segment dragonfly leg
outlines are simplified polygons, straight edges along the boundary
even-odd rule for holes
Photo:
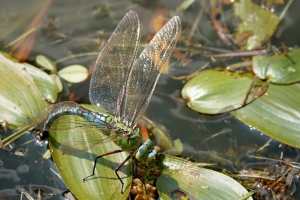
[[[83,182],[85,182],[87,178],[92,177],[90,176],[94,176],[95,172],[96,164],[97,164],[97,160],[102,157],[113,154],[123,152],[123,150],[117,150],[109,152],[108,152],[97,156],[95,159],[93,169],[92,174],[84,178],[83,177]]]
[[[118,173],[117,173],[120,168],[132,157],[132,154],[130,154],[126,159],[115,168],[115,170],[114,170],[116,175],[120,181],[122,185],[121,191],[122,195],[124,193],[123,190],[124,184],[120,177],[119,177]]]
[[[132,157],[133,163],[133,177],[137,177],[138,176],[137,169],[137,160],[135,156]]]

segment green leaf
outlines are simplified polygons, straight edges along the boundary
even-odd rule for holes
[[[244,41],[241,48],[245,50],[251,50],[262,46],[273,34],[279,22],[279,17],[273,14],[271,11],[265,10],[259,5],[253,4],[251,0],[244,0],[234,3],[234,11],[235,15],[241,19],[241,23],[238,25],[236,37],[246,37],[242,35],[246,35],[250,36],[244,39],[247,41]]]
[[[185,11],[196,1],[194,0],[185,0],[187,1],[183,1],[177,8],[177,10],[184,11]]]
[[[212,70],[206,70],[191,79],[187,82],[183,88],[182,93],[182,97],[187,100],[187,105],[194,110],[203,113],[212,114],[216,114],[225,112],[233,110],[240,107],[244,104],[245,99],[247,98],[246,104],[252,101],[258,96],[258,92],[264,89],[263,84],[254,87],[249,94],[248,99],[247,96],[248,90],[251,88],[252,80],[251,74],[239,74],[226,71],[221,72]]]
[[[57,71],[56,66],[52,60],[51,60],[47,57],[43,55],[38,55],[36,58],[36,63],[48,70],[54,73],[58,72]]]
[[[61,92],[63,90],[63,86],[61,80],[57,74],[50,74],[49,76],[52,78],[58,90],[58,92]]]
[[[242,108],[230,113],[240,120],[256,129],[273,138],[281,142],[300,149],[300,129],[299,131],[300,123],[300,106],[299,102],[300,96],[300,84],[286,85],[278,85],[270,84],[268,91],[262,96],[258,99],[250,104]]]
[[[83,183],[83,179],[92,173],[94,161],[98,155],[120,149],[120,147],[111,142],[95,146],[91,151],[79,154],[62,154],[58,148],[61,142],[67,139],[68,135],[77,132],[83,132],[87,131],[89,136],[93,130],[86,128],[79,128],[67,130],[59,130],[51,132],[50,143],[50,147],[52,151],[53,158],[60,173],[64,181],[74,195],[79,199],[125,199],[128,197],[130,190],[132,178],[132,163],[131,159],[122,166],[118,173],[124,183],[124,194],[121,194],[121,183],[113,170],[128,156],[128,153],[124,152],[106,156],[102,158],[98,159],[95,175],[89,178]],[[50,128],[59,129],[59,127],[63,126],[63,123],[70,122],[70,115],[66,115],[56,119]],[[73,116],[73,119],[80,120],[79,116]],[[93,109],[94,107],[89,106],[89,109]],[[98,130],[98,134],[102,133]]]
[[[259,78],[268,80],[268,81],[279,84],[288,84],[300,81],[300,49],[296,50],[295,50],[283,55],[270,57],[264,56],[258,55],[260,56],[254,56],[252,61],[253,65],[253,68],[254,72]]]
[[[32,77],[36,85],[48,102],[55,103],[57,99],[58,92],[59,92],[54,81],[48,74],[41,70],[29,64],[25,63],[21,64],[20,63],[19,67],[23,67]]]
[[[28,73],[25,69],[32,69],[28,64],[24,64],[15,62],[11,60],[0,54],[0,71],[1,69],[0,78],[0,121],[6,120],[9,124],[9,128],[14,128],[23,126],[28,124],[28,118],[32,117],[38,112],[46,108],[47,106],[47,102],[43,100],[44,97],[36,85],[33,79]]]
[[[248,193],[246,189],[233,179],[225,175],[215,171],[198,167],[193,163],[180,158],[175,157],[166,155],[159,155],[159,161],[161,164],[161,169],[163,169],[163,173],[159,178],[157,182],[157,188],[161,199],[167,200],[170,199],[201,199],[205,200],[214,199],[240,199],[244,195]],[[248,199],[252,199],[251,197]]]
[[[88,70],[84,67],[80,65],[72,65],[67,67],[66,67],[59,71],[58,74],[59,76],[69,82],[74,83],[78,83],[84,81],[88,76]]]

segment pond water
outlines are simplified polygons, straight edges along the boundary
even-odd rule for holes
[[[140,51],[144,47],[153,28],[148,26],[154,13],[169,12],[170,16],[179,15],[175,10],[182,1],[177,0],[173,1],[162,0],[146,1],[124,0],[102,1],[79,1],[75,0],[65,1],[50,1],[46,2],[34,0],[26,1],[19,0],[9,1],[0,0],[0,49],[9,53],[13,48],[7,45],[24,33],[33,22],[40,25],[31,42],[27,43],[29,54],[25,61],[33,63],[36,56],[42,54],[56,61],[74,54],[89,53],[89,55],[76,57],[57,63],[59,69],[71,64],[79,64],[91,68],[101,48],[123,16],[130,10],[134,10],[138,13],[141,23],[142,38]],[[159,80],[148,108],[145,114],[149,119],[166,127],[172,139],[180,139],[184,145],[183,155],[199,162],[216,163],[219,170],[225,169],[231,172],[235,172],[243,169],[268,168],[274,164],[263,160],[249,158],[247,154],[256,150],[267,142],[270,138],[237,120],[228,113],[212,116],[200,114],[187,107],[180,99],[180,93],[185,81],[172,79],[169,75],[162,74]],[[61,180],[53,162],[42,158],[48,144],[36,140],[32,134],[28,134],[15,141],[11,151],[0,151],[0,199],[20,199],[20,193],[17,188],[22,187],[31,194],[36,193],[39,188],[45,192],[44,199],[64,199],[62,193],[68,189]],[[278,27],[271,43],[279,47],[282,41],[287,46],[299,46],[298,27],[300,2],[295,0]],[[227,48],[219,39],[212,24],[209,13],[204,13],[193,35],[193,42],[216,48]],[[209,59],[200,54],[190,55],[191,62],[183,66],[181,62],[171,59],[169,73],[174,76],[187,75],[202,67]],[[201,9],[209,8],[209,1],[196,2],[180,15],[183,28],[182,35],[185,39],[181,39],[177,45],[183,45],[192,27],[195,19]],[[89,82],[71,85],[70,89],[65,89],[59,97],[60,101],[70,99],[82,103],[89,103],[88,94]],[[279,159],[281,152],[292,159],[297,155],[298,150],[284,146],[273,140],[268,147],[259,155]],[[232,61],[220,60],[218,64],[214,63],[211,67],[225,66]],[[13,153],[18,149],[26,152],[26,156],[18,156]],[[225,17],[230,18],[231,11],[229,6],[225,6]],[[297,199],[300,195],[298,183],[297,189],[293,196]],[[275,12],[283,11],[283,6],[277,6]],[[203,143],[203,141],[219,132],[219,134]],[[10,133],[2,133],[3,138]],[[32,49],[29,44],[33,44]]]

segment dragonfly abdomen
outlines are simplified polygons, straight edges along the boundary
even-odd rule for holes
[[[66,115],[75,115],[81,117],[94,124],[100,128],[104,128],[107,127],[107,124],[114,125],[114,121],[112,116],[108,114],[102,113],[94,112],[85,108],[74,102],[69,101],[65,102],[64,102],[54,105],[53,108],[48,117],[45,121],[43,129],[45,132],[46,128],[50,127],[53,122],[60,117]]]

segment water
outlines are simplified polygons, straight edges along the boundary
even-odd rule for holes
[[[175,80],[164,74],[159,79],[152,98],[145,115],[152,120],[165,126],[169,131],[173,139],[180,138],[185,145],[185,155],[200,162],[218,162],[220,167],[233,171],[243,169],[246,164],[260,164],[261,160],[249,159],[245,154],[251,150],[255,150],[268,141],[268,137],[236,120],[228,114],[224,114],[216,116],[207,116],[194,112],[185,105],[169,97],[179,98],[184,82]],[[28,61],[33,60],[36,55],[43,54],[55,60],[65,57],[72,53],[98,52],[111,34],[116,25],[129,9],[137,11],[141,21],[143,35],[140,44],[146,44],[146,37],[149,33],[147,26],[154,12],[159,8],[165,8],[174,9],[178,2],[162,1],[155,1],[147,5],[147,1],[134,3],[130,1],[113,1],[102,3],[98,1],[78,2],[67,2],[54,1],[43,21],[54,26],[56,31],[42,23],[43,28],[37,32],[37,37]],[[3,163],[2,169],[6,169],[15,171],[25,163],[29,168],[28,172],[18,174],[21,179],[2,179],[8,181],[5,185],[0,183],[0,190],[10,190],[15,192],[17,186],[22,185],[28,190],[33,185],[46,185],[59,193],[51,199],[56,199],[66,188],[61,181],[49,168],[54,167],[51,161],[42,159],[40,153],[45,151],[35,141],[24,145],[26,141],[34,139],[32,135],[26,135],[15,142],[15,148],[28,148],[28,156],[24,157],[16,156],[10,152],[0,152],[0,157]],[[34,10],[38,11],[41,7],[34,7],[38,1],[14,1],[15,5],[7,1],[1,1],[1,26],[6,27],[0,30],[1,42],[9,43],[20,35],[31,21],[30,15]],[[299,2],[295,1],[279,26],[272,41],[278,47],[283,40],[287,46],[299,46],[298,27],[299,16],[298,14]],[[209,46],[225,48],[217,37],[208,14],[204,14],[196,31],[193,38],[195,42],[204,43]],[[208,60],[198,55],[191,56],[192,62],[184,67],[178,62],[173,65],[170,71],[171,75],[185,75],[191,73],[203,65]],[[197,14],[201,7],[196,3],[181,17],[184,29],[182,35],[187,36]],[[80,103],[89,103],[87,92],[90,84],[88,82],[81,84],[74,84],[70,89]],[[76,63],[89,67],[93,66],[96,55],[91,56],[77,57],[57,64],[59,68]],[[265,156],[278,155],[283,151],[290,154],[292,158],[296,157],[295,149],[287,151],[285,147],[280,147],[278,143],[274,141],[264,152]],[[205,144],[201,143],[212,135],[224,131],[220,136],[209,139]],[[98,29],[108,31],[97,34]],[[62,37],[59,33],[65,34],[67,38]],[[14,198],[19,199],[17,193]],[[294,196],[297,198],[298,190]],[[60,98],[65,100],[65,95]],[[38,161],[43,161],[42,166]]]

